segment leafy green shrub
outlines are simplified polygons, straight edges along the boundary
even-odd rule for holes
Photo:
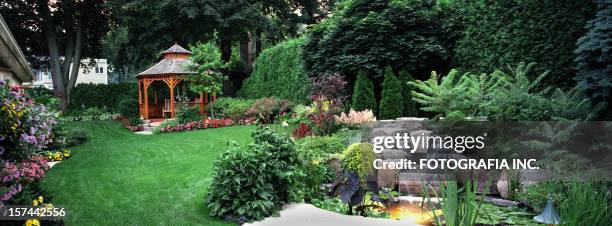
[[[328,163],[331,155],[341,153],[345,147],[341,139],[335,137],[309,136],[297,141],[297,150],[299,154],[299,158],[303,163],[302,173],[303,171],[308,176],[304,178],[304,197],[307,201],[324,197],[320,187],[322,183],[334,181],[335,172]]]
[[[372,82],[367,77],[364,72],[358,72],[357,79],[355,83],[354,88],[352,99],[352,108],[357,111],[371,110],[376,114],[376,101],[374,93],[374,87]]]
[[[139,118],[141,117],[132,117],[128,118],[128,125],[131,126],[136,126],[140,125],[144,123],[142,119]]]
[[[92,107],[85,109],[82,113],[85,115],[90,116],[94,118],[97,118],[104,113],[105,113],[105,111],[97,107]]]
[[[317,207],[318,208],[334,212],[343,214],[347,212],[348,210],[347,205],[346,205],[338,198],[323,198],[321,199],[315,199],[311,201],[311,204]]]
[[[136,83],[118,83],[116,84],[78,84],[72,91],[70,105],[69,107],[70,111],[77,111],[91,107],[95,107],[110,112],[118,112],[118,104],[123,100],[129,98],[134,98],[138,97],[138,87]]]
[[[302,64],[301,46],[305,43],[303,38],[286,41],[264,50],[256,60],[253,66],[253,71],[250,76],[245,81],[238,95],[245,98],[254,98],[275,97],[289,100],[296,103],[306,103],[308,100],[311,82],[304,71]]]
[[[366,177],[370,172],[373,168],[372,162],[377,158],[373,150],[372,144],[366,143],[356,143],[351,145],[342,153],[342,167],[347,171],[352,171],[356,172],[361,180],[364,181]]]
[[[55,111],[57,110],[58,106],[58,101],[56,97],[54,96],[53,91],[43,87],[34,87],[36,88],[32,88],[24,89],[24,90],[28,95],[30,98],[34,99],[36,103],[42,104],[51,109]]]
[[[307,152],[308,155],[316,156],[316,158],[327,158],[329,155],[342,153],[346,147],[344,141],[341,137],[333,136],[308,136],[298,141],[298,150],[302,152]]]
[[[200,113],[199,107],[185,105],[179,104],[179,106],[176,111],[176,121],[182,124],[183,124],[190,122],[199,121],[203,118],[202,117]]]
[[[268,127],[259,127],[251,133],[255,143],[244,146],[234,144],[217,158],[214,164],[213,181],[205,199],[205,203],[211,216],[222,217],[243,217],[248,220],[259,220],[278,211],[283,203],[301,198],[300,189],[303,176],[299,170],[299,158],[293,143],[287,136],[276,134]]]
[[[383,89],[382,91],[380,104],[379,111],[379,118],[384,119],[394,119],[402,116],[403,105],[402,90],[400,84],[400,82],[395,75],[393,75],[391,68],[387,67],[385,71],[385,77],[382,85]]]
[[[66,147],[76,146],[77,145],[85,143],[88,139],[88,134],[86,130],[82,128],[67,128],[65,134],[65,138],[64,142]]]
[[[253,117],[257,117],[262,120],[263,123],[272,123],[276,117],[291,112],[293,105],[291,102],[285,99],[271,98],[263,98],[255,101],[255,102],[248,110],[245,114]]]
[[[209,105],[209,112],[213,113],[215,118],[225,118],[229,117],[235,120],[240,119],[247,117],[246,113],[250,107],[251,108],[255,102],[255,100],[237,98],[225,97],[220,97],[214,102]]]
[[[521,190],[516,194],[517,200],[525,202],[537,212],[542,211],[546,204],[548,198],[548,194],[552,194],[553,202],[557,205],[563,201],[566,197],[564,185],[562,182],[555,180],[545,181],[532,186],[527,187]]]
[[[118,110],[121,115],[125,117],[135,117],[139,116],[139,104],[137,99],[135,98],[127,98],[118,103]]]
[[[538,72],[551,71],[551,76],[547,77],[545,82],[547,86],[556,85],[572,86],[574,74],[574,51],[576,47],[576,41],[586,33],[585,24],[594,16],[596,9],[594,1],[550,1],[527,0],[523,1],[458,1],[457,6],[463,9],[465,28],[463,36],[454,50],[456,64],[466,71],[490,73],[496,69],[516,65],[521,62],[537,62],[538,66],[534,69]]]

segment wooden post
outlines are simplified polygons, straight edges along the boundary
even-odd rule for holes
[[[171,79],[170,82],[169,86],[170,88],[170,102],[171,118],[175,118],[175,104],[174,89],[176,84],[174,84],[174,79]]]
[[[138,111],[139,109],[140,116],[144,118],[144,115],[142,111],[142,96],[141,92],[143,91],[141,91],[142,85],[141,87],[142,79],[138,79],[138,99],[139,107]]]
[[[148,88],[149,84],[150,84],[148,79],[144,79],[144,103],[145,107],[144,108],[145,110],[144,115],[144,119],[149,119],[149,113],[148,96]]]
[[[141,92],[142,86],[141,88],[142,79],[139,79],[138,82],[138,99],[139,105],[142,104],[142,96]]]
[[[200,93],[200,104],[199,102],[200,106],[200,114],[203,115],[204,113],[204,101],[203,97],[204,99],[204,94],[202,93]]]

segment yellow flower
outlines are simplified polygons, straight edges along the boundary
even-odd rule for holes
[[[63,156],[66,158],[70,157],[71,155],[71,154],[70,150],[64,150]]]
[[[46,208],[53,208],[53,204],[49,203],[50,204],[46,204],[45,207]]]
[[[44,199],[43,200],[43,196],[39,196],[38,198],[38,202],[42,204]]]
[[[54,158],[57,162],[58,161],[62,160],[62,154],[58,151],[59,152],[55,152],[54,154]]]
[[[40,222],[36,219],[27,219],[25,225],[28,226],[40,226]]]
[[[38,206],[39,203],[38,200],[33,200],[33,204],[34,206]]]
[[[312,165],[317,166],[320,164],[320,160],[316,159],[318,160],[313,160],[312,163]]]

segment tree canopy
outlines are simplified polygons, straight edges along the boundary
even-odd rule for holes
[[[339,73],[355,76],[358,71],[365,71],[371,78],[382,77],[385,66],[389,65],[395,69],[407,68],[410,72],[421,71],[428,71],[447,61],[449,52],[445,46],[445,30],[438,19],[439,9],[434,0],[406,0],[400,1],[378,0],[354,0],[339,3],[337,10],[330,19],[326,20],[309,31],[309,39],[305,47],[304,55],[305,65],[311,75]]]

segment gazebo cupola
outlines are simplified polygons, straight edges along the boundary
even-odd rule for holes
[[[191,54],[190,51],[175,43],[173,46],[161,53],[163,57],[160,61],[151,67],[137,75],[139,90],[139,104],[141,117],[145,119],[166,117],[169,114],[173,119],[175,115],[176,103],[175,90],[178,84],[183,82],[186,76],[192,76],[198,73],[190,68],[190,64],[188,59]],[[189,100],[187,104],[200,106],[200,111],[203,115],[205,105],[209,102],[207,94],[200,93],[199,97],[195,97],[193,101]],[[160,86],[160,82],[168,86],[169,91],[162,106],[159,101],[158,90]],[[153,90],[153,99],[149,95],[149,90]]]
[[[192,52],[191,52],[186,49],[175,43],[173,46],[163,52],[162,53],[164,59],[186,59],[190,56]]]

